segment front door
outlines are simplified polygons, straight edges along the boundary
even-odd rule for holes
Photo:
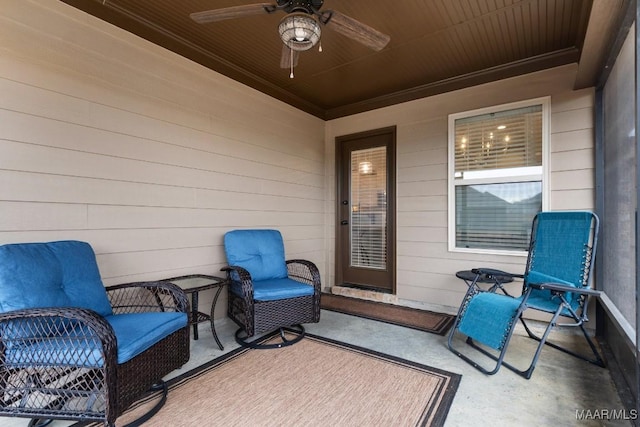
[[[395,292],[395,142],[395,127],[340,137],[336,139],[338,194],[337,203],[336,270],[336,284],[393,293]]]

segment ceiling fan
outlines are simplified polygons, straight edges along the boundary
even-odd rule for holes
[[[354,40],[375,51],[379,51],[385,47],[390,40],[389,36],[363,23],[334,10],[320,10],[325,0],[276,0],[276,4],[268,3],[259,3],[235,6],[198,12],[190,14],[191,19],[198,23],[202,24],[254,15],[271,14],[282,10],[287,14],[281,21],[278,28],[283,45],[280,67],[292,69],[290,77],[293,77],[293,69],[297,64],[299,52],[309,49],[318,43],[321,33],[321,26],[328,28]]]

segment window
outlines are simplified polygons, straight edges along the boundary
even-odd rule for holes
[[[527,250],[533,216],[546,206],[545,174],[548,133],[549,97],[468,112],[449,115],[449,249],[457,251],[522,253]]]

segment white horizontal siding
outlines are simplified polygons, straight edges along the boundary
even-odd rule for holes
[[[0,243],[73,239],[88,241],[95,249],[105,284],[197,273],[220,274],[219,269],[226,264],[221,236],[229,229],[267,227],[282,230],[288,257],[311,259],[324,271],[325,169],[323,136],[324,122],[59,2],[11,0],[4,2],[0,24],[0,222]],[[211,295],[202,295],[202,307],[210,302]],[[224,315],[224,304],[221,300],[217,316]]]

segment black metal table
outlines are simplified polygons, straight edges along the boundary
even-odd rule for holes
[[[199,323],[209,321],[214,339],[221,350],[225,349],[224,348],[217,335],[214,324],[214,313],[216,304],[219,296],[224,286],[228,283],[227,279],[215,276],[200,274],[193,274],[164,279],[164,281],[172,283],[179,287],[187,294],[191,294],[191,310],[189,322],[193,327],[194,339],[198,341],[198,332],[197,328]],[[200,312],[198,308],[199,300],[199,292],[210,289],[216,289],[215,295],[211,305],[210,314]]]
[[[494,292],[497,288],[507,295],[509,295],[502,285],[513,281],[513,277],[499,274],[482,273],[476,273],[470,269],[456,272],[456,277],[464,280],[468,287],[476,283],[484,283],[491,284],[489,291]]]

